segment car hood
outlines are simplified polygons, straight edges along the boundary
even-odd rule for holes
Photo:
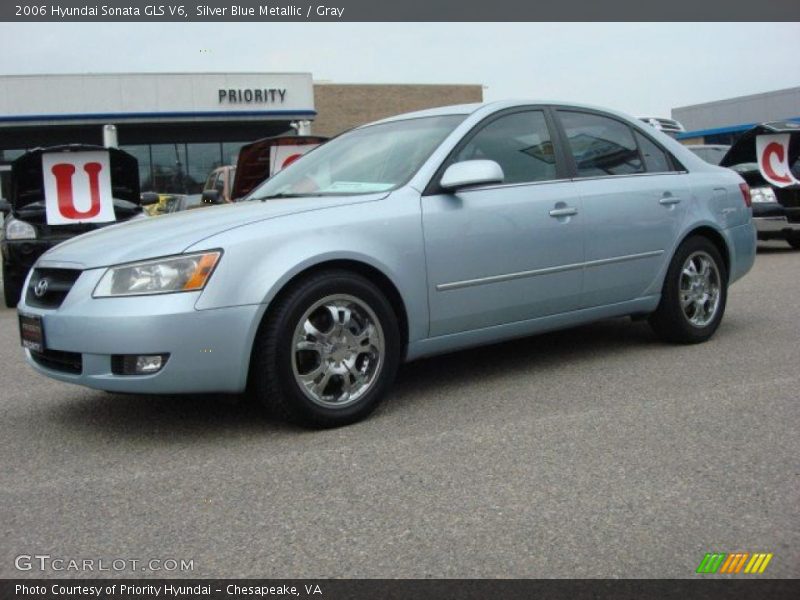
[[[21,156],[11,163],[12,189],[9,201],[14,211],[23,218],[44,219],[45,194],[42,167],[42,154],[48,154],[100,150],[108,152],[111,171],[111,184],[117,218],[126,218],[131,210],[139,211],[140,191],[138,162],[135,157],[119,149],[83,144],[66,145],[34,149]]]
[[[238,227],[275,218],[317,210],[329,209],[345,205],[375,201],[387,197],[387,192],[376,194],[349,196],[311,197],[250,201],[210,207],[202,210],[183,211],[156,217],[138,219],[90,232],[62,243],[50,250],[41,257],[40,262],[53,266],[61,264],[78,268],[95,268],[177,254],[207,238]]]

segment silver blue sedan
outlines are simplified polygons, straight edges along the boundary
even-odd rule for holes
[[[728,286],[746,274],[755,260],[755,239],[748,188],[736,173],[706,163],[666,135],[626,115],[582,105],[530,102],[502,102],[448,107],[395,117],[354,129],[317,148],[261,185],[244,202],[108,227],[65,242],[43,255],[29,275],[18,307],[24,350],[32,367],[49,377],[102,390],[141,393],[243,392],[248,390],[283,416],[311,426],[336,426],[366,417],[386,395],[401,361],[618,316],[648,317],[657,335],[668,342],[695,343],[710,339],[724,315]]]

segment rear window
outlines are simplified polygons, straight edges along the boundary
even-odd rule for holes
[[[634,133],[647,171],[652,173],[669,172],[674,170],[671,162],[667,153],[663,150],[650,139],[638,132]]]

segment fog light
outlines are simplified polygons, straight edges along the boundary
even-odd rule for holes
[[[159,371],[163,365],[163,359],[162,355],[142,355],[136,357],[135,372],[141,374],[153,373]]]
[[[168,354],[153,354],[151,355],[114,355],[111,360],[112,372],[117,375],[147,375],[156,373],[160,371],[166,363],[169,356]]]

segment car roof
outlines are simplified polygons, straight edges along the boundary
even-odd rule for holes
[[[466,115],[474,112],[486,104],[481,103],[474,103],[470,104],[464,104],[444,106],[394,115],[390,117],[364,124],[363,126],[373,125],[375,124],[417,118],[449,115],[462,114]]]
[[[400,114],[365,124],[359,127],[365,127],[381,123],[428,117],[452,115],[469,115],[484,109],[488,112],[521,106],[544,105],[595,110],[631,119],[629,115],[604,107],[567,101],[535,99],[518,99],[516,100],[505,100],[479,103],[463,104],[444,106],[423,110]]]

